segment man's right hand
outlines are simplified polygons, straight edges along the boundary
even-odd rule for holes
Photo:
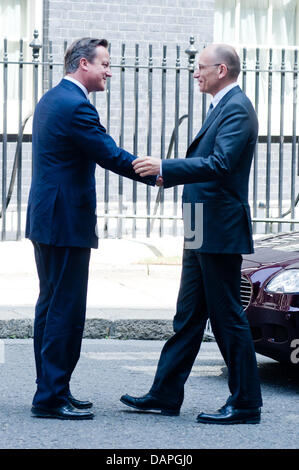
[[[159,175],[160,173],[160,169],[161,159],[153,157],[145,156],[147,157],[139,157],[135,159],[132,163],[133,166],[136,173],[140,175],[142,177],[154,175]]]

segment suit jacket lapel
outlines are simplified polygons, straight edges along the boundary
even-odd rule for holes
[[[230,98],[231,97],[235,94],[241,91],[240,86],[235,86],[237,87],[232,88],[220,101],[217,106],[213,110],[208,117],[204,122],[200,130],[190,145],[187,151],[188,154],[188,152],[196,141],[203,135],[218,115],[220,112],[222,108]]]

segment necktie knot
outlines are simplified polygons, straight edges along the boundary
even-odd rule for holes
[[[214,107],[212,103],[211,102],[209,107],[208,110],[206,117],[207,118],[210,114],[212,111]]]

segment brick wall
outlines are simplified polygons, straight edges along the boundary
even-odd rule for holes
[[[111,82],[112,93],[110,133],[115,139],[119,139],[120,93],[120,81],[119,70],[116,66],[120,64],[122,43],[125,43],[125,60],[127,65],[133,65],[135,61],[135,44],[139,44],[139,60],[141,65],[148,65],[149,43],[153,48],[153,64],[157,66],[161,65],[163,45],[167,45],[167,65],[175,67],[176,61],[176,45],[181,47],[181,64],[187,66],[187,56],[184,51],[188,47],[190,36],[194,36],[196,47],[200,50],[203,45],[213,41],[214,0],[93,0],[88,1],[70,0],[44,0],[44,42],[51,40],[53,44],[53,62],[63,62],[65,39],[69,44],[75,40],[83,36],[104,37],[111,43],[111,60],[113,76]],[[133,112],[133,71],[126,74],[126,118],[124,138],[124,144],[132,152]],[[169,118],[166,127],[167,141],[173,129],[173,112],[171,108],[174,102],[173,94],[174,78],[169,74],[167,89],[167,114]],[[154,85],[153,110],[157,119],[160,119],[161,93],[161,74],[157,71],[154,75]],[[140,72],[140,94],[144,94],[144,100],[140,99],[140,119],[145,119],[144,115],[147,105],[146,98],[147,74]],[[182,97],[181,104],[182,114],[186,113],[188,99],[187,80],[187,73],[182,78],[181,93]],[[95,104],[105,126],[105,94],[98,92]],[[63,68],[55,68],[53,83],[54,85],[62,78]],[[159,132],[158,125],[153,125],[154,142],[159,141]],[[145,131],[144,124],[139,131]],[[45,47],[44,58],[48,55]],[[195,125],[199,126],[199,120]]]
[[[82,36],[105,37],[113,44],[112,56],[115,61],[120,57],[120,43],[126,42],[128,52],[133,53],[136,41],[140,44],[141,50],[147,52],[148,44],[152,43],[154,47],[161,48],[163,44],[168,44],[170,49],[175,52],[174,44],[178,43],[184,46],[188,43],[189,36],[194,35],[199,43],[211,42],[213,37],[214,0],[91,0],[87,1],[77,0],[46,0],[44,7],[45,11],[44,30],[45,39],[53,39],[54,57],[60,59],[63,54],[63,42],[66,38],[70,42]]]

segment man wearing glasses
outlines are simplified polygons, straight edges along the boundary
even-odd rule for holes
[[[183,194],[183,216],[184,205],[191,204],[193,215],[191,221],[195,233],[201,231],[201,246],[188,242],[185,235],[181,282],[174,321],[174,334],[163,347],[153,384],[148,394],[142,397],[122,396],[121,402],[138,410],[159,411],[166,415],[178,415],[184,398],[184,386],[200,348],[207,319],[210,319],[214,335],[227,366],[230,395],[225,404],[215,413],[200,413],[196,420],[201,423],[221,424],[256,423],[260,422],[261,393],[255,354],[249,325],[240,300],[240,286],[242,254],[253,252],[250,212],[248,201],[248,182],[251,164],[258,133],[258,121],[251,103],[236,83],[240,72],[240,60],[235,50],[230,46],[213,44],[205,48],[200,55],[198,68],[194,74],[201,92],[211,94],[212,99],[208,114],[201,129],[187,150],[186,158],[163,160],[151,157],[136,159],[133,163],[136,172],[141,176],[161,174],[165,188],[185,183]],[[197,205],[202,205],[202,224],[195,217]]]

